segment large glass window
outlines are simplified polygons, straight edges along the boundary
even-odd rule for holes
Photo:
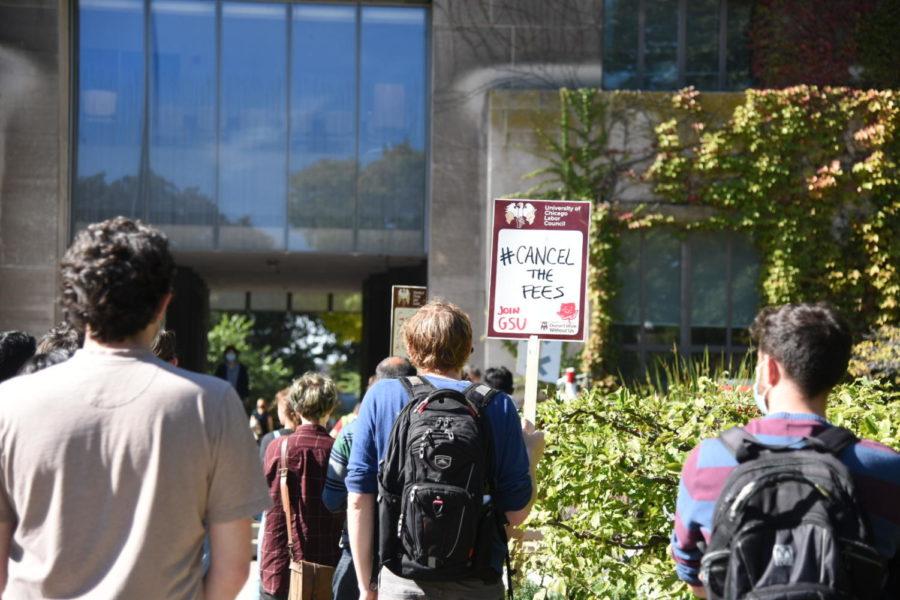
[[[729,233],[698,232],[679,237],[662,228],[641,233],[629,233],[624,236],[620,248],[622,260],[618,272],[620,287],[616,298],[613,331],[621,356],[620,372],[627,377],[638,376],[659,357],[671,356],[672,349],[677,348],[682,354],[695,356],[708,353],[713,360],[723,360],[733,364],[742,358],[749,344],[747,330],[757,311],[758,258],[750,241],[746,237]]]
[[[747,32],[750,20],[751,0],[604,0],[604,17],[603,86],[608,89],[635,89],[668,90],[690,85],[709,90],[744,89],[750,85]]]
[[[79,4],[77,73],[79,93],[77,162],[74,186],[74,227],[119,214],[146,219],[164,228],[178,249],[275,250],[418,255],[423,254],[426,182],[427,8],[423,6],[387,6],[382,4],[232,0],[81,0]]]

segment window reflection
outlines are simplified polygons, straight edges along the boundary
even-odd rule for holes
[[[213,0],[197,0],[181,2],[154,0],[151,5],[151,77],[149,135],[149,218],[154,223],[164,226],[174,245],[179,248],[208,249],[213,248],[213,227],[216,217],[215,191],[216,187],[215,152],[216,61],[215,4]]]
[[[82,0],[79,5],[79,87],[78,140],[73,224],[77,229],[92,221],[120,214],[148,219],[166,230],[178,249],[274,250],[383,253],[416,256],[424,251],[427,8],[418,7],[359,6],[355,4],[196,0]]]
[[[644,60],[646,72],[645,81],[645,87],[652,90],[665,89],[674,89],[678,82],[677,54],[678,38],[678,0],[653,0],[646,3],[645,45],[646,47]]]
[[[291,110],[291,169],[288,217],[290,227],[289,250],[341,251],[354,248],[354,221],[356,189],[356,8],[352,6],[318,5],[298,6],[293,7]]]
[[[144,215],[140,180],[144,82],[143,75],[143,4],[141,0],[86,0],[81,3],[79,23],[82,41],[78,50],[79,72],[78,125],[76,178],[73,190],[73,223],[77,230],[89,223],[119,215],[139,217]]]
[[[230,249],[283,249],[286,194],[287,150],[286,142],[287,128],[286,102],[287,8],[284,4],[227,3],[222,8],[222,59],[221,71],[219,173],[221,219],[219,233],[221,246]]]
[[[604,0],[604,17],[603,86],[608,89],[634,89],[640,87],[638,68],[638,39],[639,29],[637,4],[631,0]]]
[[[389,252],[408,253],[421,246],[424,215],[425,179],[425,56],[425,10],[418,8],[363,7],[362,11],[361,40],[359,195],[359,250],[374,253]]]
[[[719,87],[719,10],[720,0],[691,0],[687,5],[686,32],[686,48],[685,84],[694,86],[700,89],[715,89]]]

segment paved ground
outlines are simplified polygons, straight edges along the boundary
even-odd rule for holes
[[[238,595],[237,600],[258,600],[259,580],[259,573],[257,561],[252,561],[250,568],[250,574],[247,583],[241,593]]]

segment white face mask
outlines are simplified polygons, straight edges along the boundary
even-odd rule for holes
[[[760,391],[759,379],[760,367],[757,365],[756,374],[756,378],[753,385],[753,391],[754,399],[761,414],[766,415],[769,413],[766,396],[771,388],[767,388],[764,393]]]
[[[236,354],[232,352],[228,352],[225,356],[226,360],[230,362],[235,362],[237,358]]]

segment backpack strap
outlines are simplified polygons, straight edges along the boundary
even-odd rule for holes
[[[483,383],[473,383],[463,391],[463,395],[473,404],[481,410],[485,408],[499,391]]]
[[[738,463],[742,463],[758,456],[760,444],[756,438],[747,432],[741,427],[735,426],[721,433],[719,439],[737,461]]]
[[[411,376],[399,378],[402,385],[409,395],[411,400],[426,396],[437,389],[432,383],[423,376]]]
[[[840,454],[843,450],[859,441],[856,435],[844,427],[833,426],[826,428],[809,440],[816,440],[822,443],[822,450],[826,451],[836,456]]]

